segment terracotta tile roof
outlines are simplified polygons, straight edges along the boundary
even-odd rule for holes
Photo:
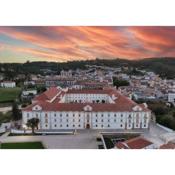
[[[70,94],[108,94],[112,91],[110,90],[103,90],[89,89],[81,89],[83,90],[75,89],[69,89],[67,93]]]
[[[175,143],[169,142],[166,144],[164,144],[160,146],[160,149],[175,149]]]
[[[50,88],[46,91],[38,96],[37,96],[32,100],[35,101],[44,101],[53,99],[60,91],[60,90],[55,87],[52,87]]]
[[[0,83],[15,83],[15,81],[3,81]]]
[[[43,111],[84,111],[84,107],[88,105],[92,107],[92,111],[95,112],[132,112],[133,110],[132,108],[135,106],[131,105],[130,105],[126,103],[128,105],[119,104],[121,103],[115,104],[109,104],[105,103],[107,104],[100,103],[102,104],[94,103],[60,103],[56,102],[52,103],[46,102],[41,102],[40,100],[40,102],[33,104],[29,106],[22,110],[25,111],[32,111],[32,107],[36,105],[37,104],[41,106]]]
[[[153,143],[145,139],[140,137],[138,137],[122,142],[118,142],[116,145],[117,148],[122,149],[143,149],[148,146],[152,144],[153,144]]]
[[[39,104],[42,108],[43,111],[83,111],[83,109],[86,105],[90,105],[92,107],[92,111],[97,112],[131,112],[133,111],[133,107],[138,106],[142,107],[142,111],[150,111],[150,110],[142,105],[139,105],[133,101],[119,93],[118,91],[113,89],[97,90],[68,90],[68,92],[64,92],[54,87],[53,87],[51,88],[42,94],[36,97],[33,101],[38,102],[37,104]],[[98,94],[96,93],[102,94],[102,93],[110,95],[112,98],[113,94],[116,98],[114,101],[116,102],[114,103],[59,103],[61,95],[62,96],[64,96],[65,93],[91,93]],[[59,97],[58,95],[52,103],[48,103],[47,101],[52,99],[60,92]],[[26,110],[28,111],[32,110],[32,106],[33,105],[29,106],[22,110]]]

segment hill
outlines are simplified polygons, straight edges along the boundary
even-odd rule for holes
[[[70,69],[74,70],[78,68],[82,69],[86,69],[86,65],[96,65],[103,66],[116,67],[125,66],[137,68],[141,69],[145,69],[149,71],[153,71],[158,74],[162,77],[173,78],[175,78],[175,57],[163,57],[161,58],[147,58],[139,60],[130,60],[122,59],[118,58],[110,60],[108,59],[100,59],[81,61],[72,61],[63,63],[49,62],[27,62],[22,64],[18,63],[1,63],[0,66],[0,73],[5,72],[11,74],[9,73],[13,74],[10,76],[14,76],[18,74],[29,74],[27,73],[42,74],[46,70],[51,70],[51,73],[56,72],[54,73],[59,73],[62,69],[66,70]]]

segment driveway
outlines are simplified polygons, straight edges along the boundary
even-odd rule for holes
[[[8,107],[2,107],[0,108],[0,112],[5,113],[12,110],[12,107],[10,106]]]
[[[150,126],[150,130],[149,128],[148,132],[144,132],[143,135],[144,137],[154,143],[158,147],[163,144],[166,143],[162,140],[161,135],[167,133],[168,133],[168,132],[154,123],[151,123]]]
[[[99,134],[95,132],[81,132],[83,133],[78,133],[74,135],[58,135],[40,136],[9,136],[1,138],[1,142],[23,142],[38,141],[42,141],[42,142],[46,148],[53,149],[97,149],[98,147],[97,141],[96,140],[96,136]]]

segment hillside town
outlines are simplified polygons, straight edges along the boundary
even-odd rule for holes
[[[138,68],[124,66],[115,68],[113,67],[93,65],[86,65],[86,69],[62,70],[58,73],[48,69],[43,70],[45,75],[37,74],[20,74],[9,80],[5,74],[5,68],[1,70],[0,79],[0,135],[1,142],[12,142],[20,136],[26,138],[31,135],[30,139],[41,141],[45,146],[45,148],[75,148],[124,149],[175,149],[175,119],[174,121],[175,112],[174,108],[175,102],[175,79],[170,79],[162,78],[156,73]],[[78,145],[76,141],[72,141],[76,135],[83,142]],[[54,136],[58,138],[58,143],[51,139]],[[93,143],[84,143],[94,138]],[[66,138],[64,145],[59,144]]]

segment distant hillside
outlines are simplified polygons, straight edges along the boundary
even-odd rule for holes
[[[51,70],[57,73],[64,69],[69,70],[67,69],[72,69],[74,70],[78,68],[82,69],[86,69],[86,65],[96,65],[114,67],[126,66],[130,67],[134,67],[136,68],[149,70],[159,74],[161,77],[174,78],[175,78],[175,57],[171,58],[165,57],[167,58],[147,58],[140,60],[133,60],[119,59],[119,58],[111,60],[105,60],[101,59],[82,61],[73,61],[64,63],[48,62],[28,62],[23,64],[17,63],[8,63],[0,64],[0,72],[7,71],[14,70],[13,74],[23,73],[27,74],[29,73],[33,73],[38,74],[38,73],[42,74],[44,69],[45,70]]]

